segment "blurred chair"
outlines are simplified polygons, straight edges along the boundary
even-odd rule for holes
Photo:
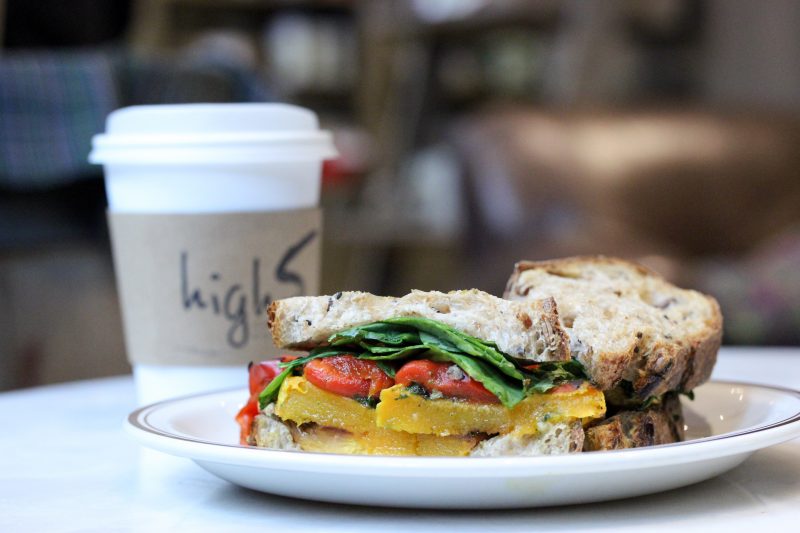
[[[730,114],[710,111],[595,111],[563,113],[515,108],[488,112],[454,133],[467,160],[485,157],[485,153],[497,152],[497,165],[473,178],[479,183],[505,177],[513,202],[505,208],[521,215],[501,228],[493,224],[490,229],[518,235],[530,227],[531,217],[541,217],[553,211],[577,214],[572,237],[584,240],[583,233],[599,247],[625,248],[615,232],[601,239],[604,228],[622,228],[631,241],[632,251],[639,247],[670,251],[682,257],[744,254],[800,219],[800,121],[784,116]],[[484,212],[498,209],[487,205]]]

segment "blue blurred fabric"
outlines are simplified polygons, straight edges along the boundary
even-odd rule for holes
[[[12,189],[39,189],[65,182],[70,182],[83,175],[91,174],[92,170],[86,160],[93,134],[102,130],[106,115],[119,105],[111,55],[99,53],[56,53],[25,52],[4,54],[0,59],[0,184]]]
[[[105,117],[116,108],[136,104],[266,101],[268,92],[255,73],[215,61],[183,61],[170,57],[136,57],[117,49],[91,50],[78,49],[69,51],[9,51],[0,56],[0,188],[13,191],[37,191],[101,176],[101,169],[87,162],[92,136],[104,130]]]

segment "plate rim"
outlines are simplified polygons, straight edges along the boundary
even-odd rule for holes
[[[435,466],[437,471],[461,477],[473,477],[481,474],[493,476],[501,475],[528,476],[532,469],[563,473],[570,471],[582,471],[589,466],[595,471],[640,468],[646,463],[665,465],[694,462],[753,452],[759,449],[800,437],[800,408],[791,416],[772,423],[676,443],[630,449],[604,451],[600,453],[582,453],[536,456],[471,457],[439,457],[356,455],[268,449],[197,439],[169,432],[146,423],[148,415],[169,406],[200,398],[231,393],[246,388],[234,387],[171,398],[137,408],[126,417],[124,425],[126,431],[144,446],[197,461],[221,462],[288,471],[321,470],[339,471],[353,467],[381,466],[371,472],[368,467],[361,475],[383,476],[391,469],[391,475],[419,475]],[[724,380],[709,380],[706,384],[761,389],[788,395],[800,401],[800,390],[779,386]],[[731,442],[735,444],[726,449],[722,444]],[[685,452],[688,445],[692,450],[690,457]],[[464,468],[464,461],[469,462],[470,468]]]

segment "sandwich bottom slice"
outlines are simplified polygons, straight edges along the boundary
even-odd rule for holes
[[[382,390],[380,400],[374,408],[352,399],[329,392],[315,386],[302,376],[294,376],[286,379],[281,387],[277,401],[268,405],[254,420],[250,443],[263,447],[333,453],[387,455],[452,456],[537,455],[576,452],[582,450],[584,441],[583,424],[604,414],[603,394],[587,383],[570,384],[550,393],[530,395],[510,410],[501,404],[466,401],[461,399],[424,397],[413,388],[398,384]]]
[[[584,449],[584,427],[604,417],[606,409],[604,394],[585,379],[579,364],[569,361],[533,363],[514,359],[498,351],[493,343],[482,341],[433,320],[418,318],[393,318],[337,332],[303,358],[286,357],[281,364],[267,363],[250,366],[251,400],[237,417],[242,429],[242,443],[268,448],[330,453],[382,455],[455,456],[539,455],[578,452]]]

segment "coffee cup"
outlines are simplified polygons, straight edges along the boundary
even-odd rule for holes
[[[329,133],[319,129],[316,115],[307,109],[283,104],[188,104],[126,107],[109,114],[105,133],[94,136],[90,162],[104,164],[109,224],[125,332],[126,347],[140,403],[245,384],[247,362],[278,356],[266,327],[268,305],[276,299],[318,292],[322,216],[319,206],[322,161],[337,155]]]

